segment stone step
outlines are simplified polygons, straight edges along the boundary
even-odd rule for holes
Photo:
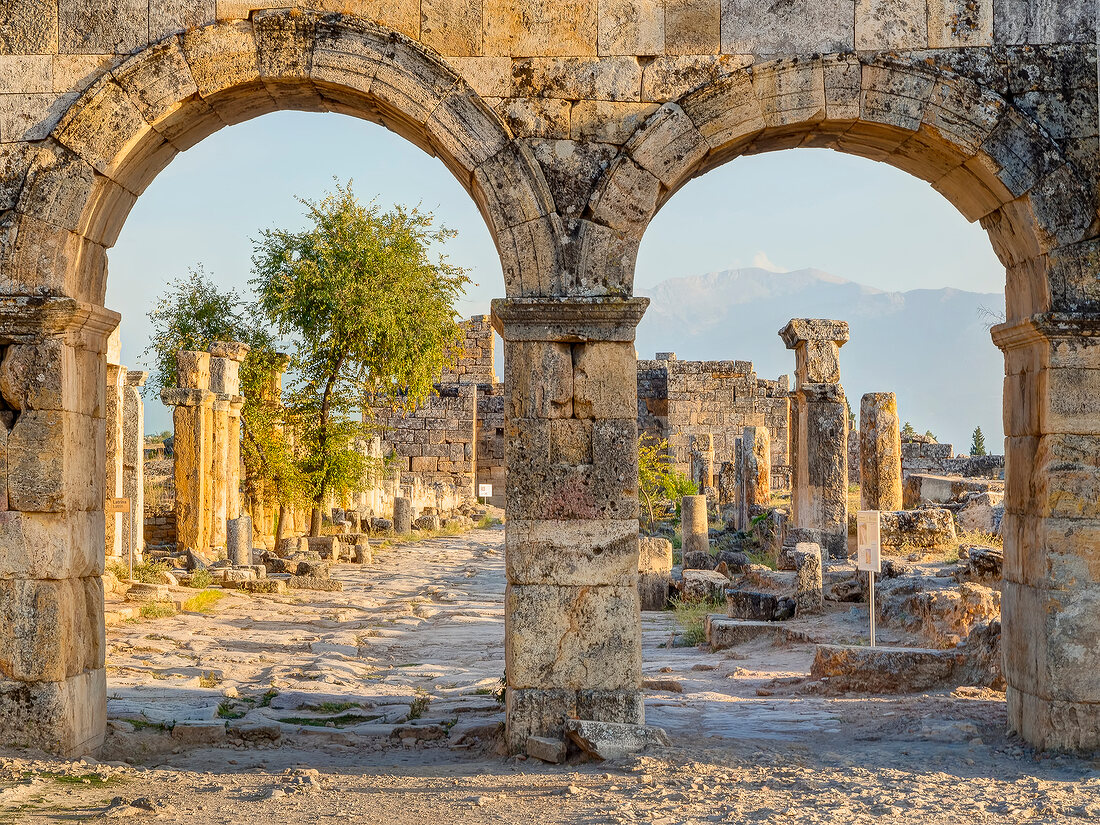
[[[848,646],[844,645],[818,645],[811,671],[812,679],[827,679],[830,689],[889,694],[916,692],[956,685],[966,663],[966,654],[959,649],[942,650],[917,648]]]
[[[774,645],[813,641],[803,631],[794,630],[780,623],[768,621],[753,621],[734,619],[718,614],[710,614],[706,620],[706,634],[707,642],[713,650],[721,650],[762,639]]]

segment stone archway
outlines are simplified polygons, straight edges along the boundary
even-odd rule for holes
[[[743,154],[797,147],[825,147],[886,162],[928,181],[971,221],[980,220],[1007,272],[1007,322],[993,329],[993,340],[1005,353],[1006,508],[1005,523],[1004,646],[1010,722],[1027,740],[1049,748],[1093,748],[1100,742],[1100,689],[1094,675],[1100,663],[1100,577],[1097,566],[1097,456],[1100,422],[1095,403],[1100,364],[1100,293],[1096,286],[1098,217],[1095,191],[1039,124],[973,81],[924,63],[880,56],[833,55],[773,61],[727,75],[659,108],[632,136],[590,201],[591,218],[633,253],[654,214],[686,181]],[[619,269],[626,276],[633,272],[633,261]],[[600,266],[591,259],[581,269]]]
[[[560,247],[552,200],[537,162],[469,85],[428,49],[402,35],[353,16],[282,11],[256,12],[249,20],[217,23],[170,36],[131,56],[102,77],[75,100],[34,154],[10,219],[1,261],[5,281],[18,287],[1,301],[4,396],[15,423],[4,431],[8,477],[5,512],[0,513],[3,571],[0,583],[0,739],[66,753],[93,749],[103,738],[106,721],[102,573],[105,339],[120,317],[103,308],[108,250],[141,192],[176,155],[221,128],[280,108],[344,113],[379,122],[441,159],[473,197],[498,247],[509,296],[552,292],[561,272],[555,258]]]

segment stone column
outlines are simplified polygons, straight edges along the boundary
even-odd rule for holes
[[[228,509],[228,485],[227,478],[230,402],[222,399],[222,393],[215,392],[211,407],[211,449],[209,457],[208,483],[209,541],[211,552],[220,556],[226,553]]]
[[[141,390],[148,376],[148,372],[129,370],[126,375],[126,385],[124,389],[123,418],[123,496],[129,499],[131,504],[126,542],[132,539],[135,562],[140,561],[144,547],[143,535],[144,531],[144,407]]]
[[[709,534],[707,500],[704,495],[683,496],[681,503],[681,519],[682,553],[697,552],[709,553]]]
[[[220,509],[215,510],[223,530],[225,521],[235,519],[241,515],[240,496],[241,472],[240,443],[241,435],[241,412],[245,403],[240,391],[240,367],[250,350],[248,345],[238,342],[216,342],[211,347],[211,390],[217,394],[219,402],[227,404],[223,420],[219,418],[215,426],[215,431],[225,441],[216,450],[222,462],[225,519],[221,518]],[[281,398],[282,371],[280,371],[271,388]]]
[[[209,390],[210,353],[182,351],[177,354],[179,388],[161,390],[162,402],[173,407],[174,439],[174,477],[176,493],[175,509],[177,525],[177,546],[178,550],[207,555],[209,547],[209,476],[211,441],[209,429],[215,395]]]
[[[897,511],[902,509],[902,485],[900,424],[897,408],[896,394],[892,393],[869,393],[862,396],[860,410],[860,503],[863,510]]]
[[[742,466],[742,494],[740,500],[740,518],[742,530],[748,530],[752,519],[760,510],[770,506],[771,498],[770,463],[771,458],[769,430],[765,427],[746,427],[743,431],[742,438],[738,440],[740,451],[739,459]]]
[[[106,430],[105,499],[123,497],[124,451],[124,393],[126,382],[127,368],[120,365],[120,348],[118,331],[114,330],[108,342],[105,405],[104,410]],[[122,557],[125,551],[125,514],[117,513],[105,516],[105,555],[110,558]]]
[[[1006,353],[1004,404],[1006,476],[1005,514],[1001,529],[1005,540],[1002,615],[1002,640],[1010,726],[1038,748],[1094,750],[1100,747],[1100,559],[1100,354],[1100,324],[1096,317],[1047,314],[994,327],[993,340]]]
[[[700,493],[705,495],[707,490],[715,486],[713,475],[714,455],[713,438],[710,433],[691,435],[690,449],[691,453],[691,478],[695,483]]]
[[[39,748],[66,756],[90,752],[102,744],[106,723],[102,573],[104,536],[106,351],[108,333],[119,325],[119,315],[69,298],[7,296],[0,305],[0,389],[5,409],[0,416],[0,595],[0,744]]]
[[[794,319],[779,333],[788,349],[795,350],[796,365],[791,418],[792,520],[795,527],[821,531],[823,551],[833,558],[847,557],[847,496],[848,492],[847,443],[848,421],[844,393],[840,382],[839,349],[849,338],[847,322],[816,319]]]
[[[562,736],[565,718],[638,724],[645,720],[641,688],[641,633],[638,582],[637,363],[633,343],[636,326],[648,304],[648,299],[592,298],[529,298],[493,301],[493,322],[505,345],[505,424],[507,464],[506,591],[505,617],[507,743],[512,750],[521,750],[530,736]]]

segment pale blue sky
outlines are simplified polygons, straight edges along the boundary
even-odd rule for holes
[[[106,305],[122,313],[123,363],[140,368],[149,328],[146,314],[166,282],[199,263],[222,284],[247,289],[253,238],[262,227],[302,225],[302,211],[294,196],[319,197],[332,185],[333,178],[352,179],[360,198],[422,205],[459,234],[447,247],[451,261],[469,268],[475,283],[459,309],[464,316],[488,311],[488,301],[503,294],[503,280],[491,238],[469,196],[440,162],[380,126],[340,115],[277,113],[220,131],[178,158],[155,180],[135,206],[111,255]],[[929,185],[886,165],[822,150],[797,150],[741,158],[689,184],[668,203],[650,227],[640,250],[636,285],[645,287],[669,278],[753,265],[785,270],[814,267],[847,279],[892,291],[949,286],[979,292],[1004,292],[1004,273],[982,229],[968,223]],[[156,399],[147,399],[147,430],[169,428],[170,416]],[[753,357],[736,353],[721,357]]]

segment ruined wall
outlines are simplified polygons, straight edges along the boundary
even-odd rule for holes
[[[774,380],[758,379],[750,361],[681,361],[672,353],[659,353],[656,360],[638,360],[638,429],[654,437],[668,440],[671,454],[678,470],[690,474],[692,436],[711,434],[713,442],[715,478],[723,463],[734,462],[736,442],[746,426],[767,427],[770,436],[772,472],[779,476],[777,483],[789,482],[789,404],[787,375]]]
[[[477,461],[477,484],[492,484],[493,494],[487,501],[491,505],[504,508],[506,501],[505,490],[506,478],[505,455],[505,391],[502,383],[487,385],[479,385],[477,427],[476,457]]]
[[[902,442],[902,472],[904,477],[914,474],[927,474],[953,476],[997,478],[1003,476],[1005,468],[1005,457],[996,455],[956,457],[953,445],[916,440]]]

